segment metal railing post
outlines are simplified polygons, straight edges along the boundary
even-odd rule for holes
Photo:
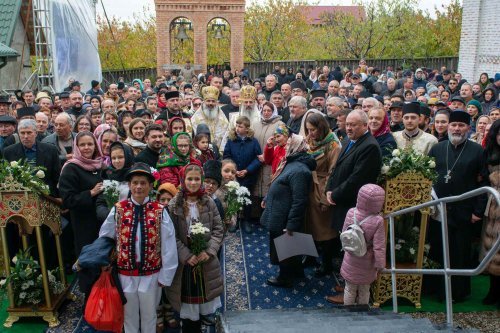
[[[446,203],[442,202],[440,204],[440,213],[441,221],[442,239],[443,261],[444,276],[445,286],[446,308],[447,324],[451,327],[453,323],[453,315],[452,295],[451,280],[451,276],[448,271],[450,267],[449,246],[448,230],[446,208],[447,210]]]
[[[395,271],[396,267],[395,250],[395,228],[394,223],[395,221],[393,216],[389,216],[389,229],[390,245],[391,267],[391,279],[393,299],[393,312],[396,313],[398,312],[397,291],[397,283],[396,279],[397,279]]]
[[[495,255],[500,249],[500,237],[498,238],[476,268],[472,269],[454,269],[450,268],[450,256],[447,217],[446,209],[447,203],[456,202],[484,194],[490,194],[500,207],[500,195],[498,191],[490,187],[483,187],[455,196],[437,199],[415,206],[402,209],[391,213],[385,216],[389,221],[391,268],[382,270],[385,274],[391,272],[392,284],[393,312],[398,312],[396,274],[420,274],[443,275],[445,280],[446,308],[446,312],[447,324],[453,328],[453,313],[451,277],[455,275],[460,276],[472,276],[480,274],[493,259]],[[394,223],[396,217],[439,204],[440,211],[443,253],[443,269],[426,269],[422,268],[412,269],[397,269],[395,259],[395,234]]]

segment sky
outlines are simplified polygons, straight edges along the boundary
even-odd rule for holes
[[[137,15],[141,15],[144,11],[145,7],[154,13],[154,0],[99,0],[97,7],[97,14],[103,16],[102,2],[109,17],[115,16],[120,19],[133,21],[134,13]],[[434,12],[434,6],[440,7],[443,4],[449,4],[452,0],[419,0],[419,8],[426,10],[432,13]],[[348,5],[352,4],[352,0],[319,0],[318,5]],[[247,0],[247,4],[258,0]],[[308,1],[312,3],[316,1]]]

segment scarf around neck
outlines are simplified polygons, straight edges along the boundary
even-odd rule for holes
[[[63,169],[69,164],[75,164],[84,170],[94,172],[102,168],[102,154],[100,146],[98,144],[96,139],[92,133],[87,131],[84,131],[77,134],[74,140],[73,147],[73,157],[64,164]],[[95,148],[94,154],[92,159],[85,158],[82,154],[78,146],[79,139],[84,136],[88,136],[92,138],[94,142]]]

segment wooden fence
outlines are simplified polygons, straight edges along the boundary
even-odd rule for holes
[[[278,61],[246,62],[244,65],[249,72],[251,78],[255,78],[272,72],[275,66],[286,67],[291,67],[296,71],[300,65],[304,65],[306,69],[310,66],[314,68],[326,65],[330,67],[338,66],[352,68],[356,67],[359,63],[359,59],[336,59],[332,60],[300,60]],[[383,70],[390,66],[394,68],[415,69],[419,67],[438,69],[445,65],[448,69],[455,70],[458,68],[458,57],[434,57],[432,58],[394,59],[366,59],[368,65]],[[103,71],[103,85],[106,86],[113,82],[117,82],[122,76],[125,82],[130,82],[136,78],[142,79],[149,78],[154,83],[157,72],[156,68],[136,68],[132,69]],[[208,66],[215,68],[216,73],[221,74],[228,64]]]

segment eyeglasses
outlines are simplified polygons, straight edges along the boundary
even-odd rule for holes
[[[193,106],[196,107],[200,107],[201,105],[201,103],[193,103]]]
[[[191,146],[187,144],[185,145],[177,145],[178,148],[188,148]]]

